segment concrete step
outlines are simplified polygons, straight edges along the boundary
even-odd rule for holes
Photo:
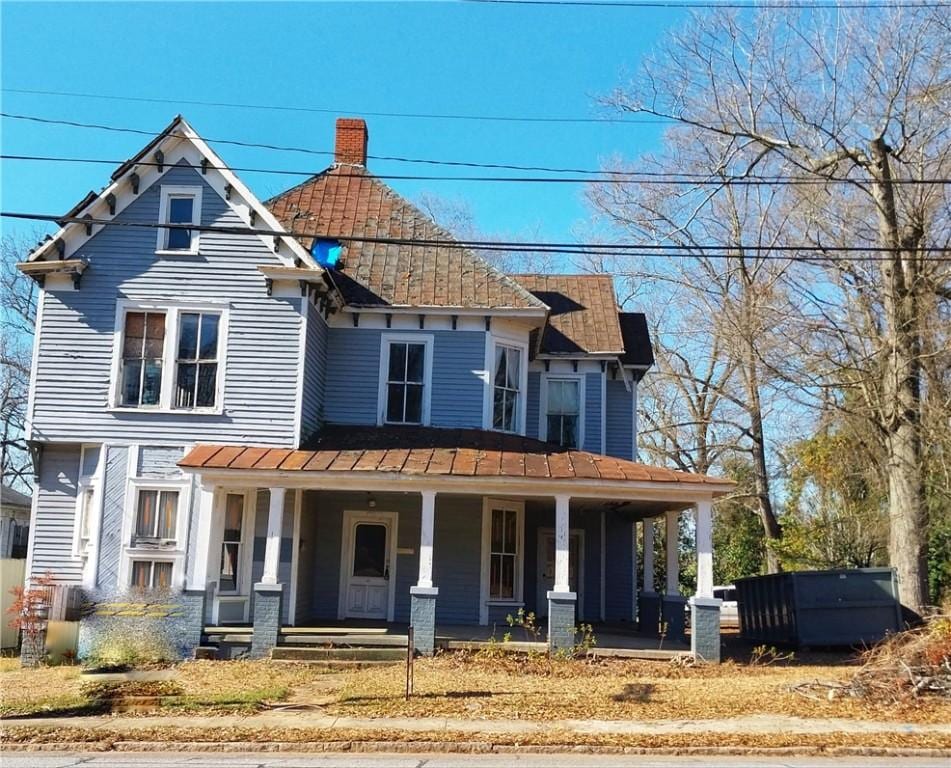
[[[279,638],[279,645],[301,646],[366,647],[397,647],[406,648],[408,640],[407,635],[384,635],[343,634],[333,635],[311,634],[282,634]]]
[[[356,670],[370,668],[393,666],[401,664],[401,661],[372,661],[350,660],[327,660],[293,659],[272,657],[271,661],[278,664],[285,663],[292,664],[305,663],[312,667],[320,669],[337,670]]]
[[[399,662],[405,659],[407,650],[398,648],[342,648],[338,647],[324,648],[284,646],[279,646],[273,649],[271,658],[275,660],[298,661],[316,661]]]

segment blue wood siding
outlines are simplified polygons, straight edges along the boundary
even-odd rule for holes
[[[103,497],[97,569],[97,586],[103,591],[114,591],[118,586],[118,570],[122,543],[121,538],[122,522],[125,508],[128,479],[128,465],[129,449],[124,446],[109,446],[106,455],[106,462],[103,483]]]
[[[144,445],[139,447],[138,454],[138,463],[136,475],[140,477],[151,477],[162,478],[181,477],[183,473],[176,464],[184,456],[184,450],[182,446],[154,446]]]
[[[301,440],[303,441],[319,429],[320,423],[325,419],[324,408],[325,390],[326,386],[328,330],[327,324],[317,307],[311,303],[308,309],[305,346],[305,363],[302,396]]]
[[[66,583],[80,583],[82,576],[82,562],[72,558],[72,551],[76,514],[76,495],[80,464],[80,446],[50,446],[44,450],[40,465],[40,472],[35,491],[37,495],[37,516],[31,521],[30,544],[32,551],[31,577],[43,576],[49,570],[58,581]]]
[[[634,562],[633,523],[623,518],[615,512],[609,510],[606,514],[606,525],[605,616],[607,621],[629,621],[633,619]]]
[[[326,421],[341,424],[376,424],[379,391],[381,336],[387,330],[358,328],[330,328],[328,332],[326,392],[324,411]],[[432,390],[431,395],[431,425],[439,427],[482,427],[484,387],[482,376],[484,365],[485,333],[474,331],[422,330],[419,334],[433,336]],[[418,332],[399,330],[392,333],[411,334]]]
[[[156,257],[156,230],[130,227],[107,227],[90,239],[75,255],[90,262],[78,291],[44,291],[33,421],[34,438],[45,441],[134,440],[147,433],[152,440],[191,440],[200,434],[203,440],[289,446],[293,441],[299,347],[300,299],[269,298],[258,265],[278,262],[257,236],[201,232],[199,256]],[[123,297],[160,301],[164,299],[227,300],[230,304],[230,322],[223,415],[191,415],[187,413],[111,412],[107,410],[117,298]],[[202,185],[202,225],[242,225],[227,203],[193,170],[181,165],[170,168],[159,182],[147,189],[116,218],[121,221],[158,221],[161,184]]]
[[[437,496],[434,530],[434,584],[440,589],[436,604],[436,624],[479,624],[482,518],[482,498],[467,496]]]
[[[586,373],[585,378],[585,421],[584,450],[600,454],[602,450],[602,385],[603,373]]]
[[[609,378],[606,383],[606,454],[620,458],[633,459],[634,455],[633,396],[621,379],[613,380]]]

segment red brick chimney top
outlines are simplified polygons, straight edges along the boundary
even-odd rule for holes
[[[355,118],[338,118],[336,122],[335,143],[335,162],[339,163],[366,166],[368,137],[367,125],[363,119]]]

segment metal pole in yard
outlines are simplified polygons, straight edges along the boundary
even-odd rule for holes
[[[407,644],[406,669],[406,680],[405,697],[407,701],[413,693],[414,635],[414,631],[412,626],[408,627]]]

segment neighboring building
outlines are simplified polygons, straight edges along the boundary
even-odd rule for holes
[[[636,463],[637,384],[653,362],[643,315],[620,313],[608,275],[504,275],[454,239],[366,170],[367,131],[362,120],[338,120],[335,164],[263,205],[180,117],[165,131],[113,174],[109,187],[84,199],[20,269],[42,283],[28,428],[38,465],[37,503],[28,572],[52,571],[62,583],[81,585],[88,601],[102,604],[128,593],[169,588],[180,595],[176,626],[186,652],[200,642],[203,624],[253,624],[253,653],[264,654],[277,642],[279,626],[352,619],[414,624],[417,648],[431,650],[435,625],[491,624],[522,607],[548,617],[552,646],[570,645],[575,621],[631,621],[640,598],[642,620],[658,612],[651,562],[641,590],[636,583],[635,524],[662,515],[673,532],[684,509],[697,516],[699,654],[718,655],[717,604],[712,598],[711,501],[732,487],[725,481]],[[676,548],[668,556],[669,593],[676,592]],[[671,622],[683,617],[683,604],[670,599]]]
[[[31,498],[8,486],[2,485],[0,489],[0,559],[26,559],[30,524],[31,504]]]

